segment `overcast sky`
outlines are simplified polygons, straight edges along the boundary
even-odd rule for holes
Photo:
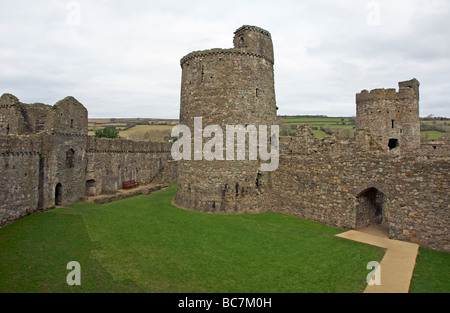
[[[420,115],[450,116],[450,0],[382,0],[374,1],[356,0],[256,1],[212,0],[166,1],[84,0],[74,1],[52,0],[31,1],[19,0],[0,0],[0,94],[12,93],[25,103],[39,102],[53,105],[59,100],[69,95],[74,96],[88,109],[90,118],[107,117],[133,117],[178,118],[181,77],[180,59],[191,51],[215,48],[232,48],[233,32],[242,25],[254,25],[268,30],[272,35],[275,57],[275,85],[278,114],[285,115],[321,114],[331,116],[355,116],[355,94],[363,89],[398,88],[398,82],[416,77],[420,82]]]

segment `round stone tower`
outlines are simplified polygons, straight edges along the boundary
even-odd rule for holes
[[[248,153],[249,138],[247,134],[246,160],[229,160],[225,157],[226,153],[225,141],[227,125],[241,125],[245,127],[253,124],[257,130],[260,124],[269,126],[276,124],[276,107],[274,85],[274,64],[272,40],[269,32],[254,26],[241,26],[235,33],[233,49],[215,49],[192,52],[181,59],[182,75],[180,113],[180,124],[188,126],[194,135],[194,118],[202,118],[201,130],[210,125],[218,125],[223,131],[224,143],[223,160],[193,160],[181,160],[178,165],[178,188],[175,203],[185,208],[202,211],[232,213],[259,212],[262,208],[255,203],[254,198],[265,194],[270,187],[270,173],[260,171],[261,160],[250,160]],[[203,144],[211,139],[203,137]]]

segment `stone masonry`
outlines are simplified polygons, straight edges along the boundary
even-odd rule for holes
[[[194,132],[193,117],[202,117],[203,127],[207,125],[218,125],[225,131],[226,125],[238,125],[247,126],[272,125],[276,123],[276,111],[273,67],[274,63],[272,42],[270,33],[260,28],[252,26],[243,26],[235,32],[233,49],[216,49],[192,52],[181,59],[182,76],[181,89],[180,124],[186,125]],[[260,208],[254,198],[266,197],[263,186],[268,176],[258,171],[260,164],[260,160],[240,160],[186,161],[182,160],[178,165],[178,189],[175,203],[181,206],[208,212],[259,212]]]
[[[12,94],[4,94],[0,99],[0,175],[2,182],[0,186],[0,227],[10,223],[17,219],[35,212],[49,209],[59,205],[66,205],[84,200],[89,196],[104,194],[111,194],[122,188],[122,181],[135,180],[142,184],[147,184],[157,178],[160,183],[176,181],[176,167],[168,161],[171,159],[169,143],[134,142],[120,139],[115,140],[100,138],[88,137],[88,124],[87,109],[73,97],[67,97],[53,106],[42,104],[23,104]]]
[[[356,95],[357,131],[356,140],[342,141],[329,137],[317,140],[308,126],[300,126],[295,137],[282,138],[280,146],[280,163],[277,171],[261,173],[258,169],[259,161],[226,161],[214,160],[178,161],[178,189],[175,203],[187,209],[220,213],[252,213],[274,211],[294,215],[345,229],[356,229],[379,223],[387,223],[391,238],[413,242],[438,250],[450,251],[449,224],[449,142],[420,144],[419,97],[419,83],[417,78],[399,83],[399,90],[387,89],[364,90]],[[215,123],[225,129],[226,125],[270,125],[275,122],[276,113],[273,73],[274,58],[270,32],[254,26],[243,26],[235,32],[233,49],[217,49],[193,52],[181,59],[182,75],[180,117],[180,123],[189,126],[193,133],[193,117],[202,117],[204,127]]]

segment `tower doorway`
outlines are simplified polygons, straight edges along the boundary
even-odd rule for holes
[[[62,204],[62,184],[60,183],[58,183],[55,188],[55,205],[58,206]]]

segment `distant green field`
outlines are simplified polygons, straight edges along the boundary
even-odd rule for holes
[[[178,124],[178,120],[136,119],[89,119],[89,135],[94,136],[94,129],[103,128],[107,126],[113,126],[120,131],[119,135],[124,138],[141,141],[166,141],[170,136],[171,129],[174,125]],[[314,134],[318,139],[328,136],[324,131],[330,132],[342,139],[347,139],[354,136],[354,132],[348,133],[348,131],[341,132],[342,129],[350,130],[355,129],[355,117],[277,117],[281,127],[283,125],[287,130],[281,136],[291,135],[295,135],[296,131],[296,126],[302,124],[310,124]],[[446,137],[450,131],[450,125],[447,120],[421,120],[421,137],[425,140],[430,140]],[[144,125],[139,125],[126,129],[128,123],[149,123]]]
[[[326,136],[327,136],[327,134],[321,130],[320,129],[318,130],[314,130],[312,131],[316,138],[320,139]]]
[[[421,120],[421,135],[422,139],[429,140],[438,139],[449,138],[450,128],[450,121],[446,120],[441,120],[437,119],[435,120]]]
[[[330,136],[323,130],[328,130],[332,132],[339,137],[341,129],[355,129],[354,118],[346,117],[292,117],[294,118],[278,117],[281,124],[281,128],[286,127],[291,127],[290,134],[295,136],[296,130],[296,125],[306,124],[310,124],[313,132],[316,138],[320,139],[326,136]],[[286,134],[282,132],[282,135],[286,135]],[[354,136],[350,133],[350,137]],[[346,138],[349,136],[341,136]]]
[[[444,134],[438,131],[422,131],[421,133],[421,137],[427,139],[437,139],[441,137]]]
[[[300,118],[283,118],[283,120],[289,123],[306,123],[323,122],[329,124],[327,123],[338,122],[342,122],[342,118],[346,122],[348,122],[350,118],[346,117],[302,117]]]
[[[132,119],[89,119],[88,124],[88,136],[94,136],[96,129],[102,129],[106,127],[115,127],[119,132],[119,136],[122,138],[138,141],[167,142],[168,138],[170,138],[171,132],[174,125],[178,124],[178,120],[150,119],[130,118]]]
[[[339,133],[341,129],[356,129],[355,118],[345,117],[279,117],[279,121],[283,124],[293,127],[290,131],[290,135],[295,135],[296,130],[295,130],[295,125],[306,124],[310,124],[313,129],[314,135],[319,139],[328,136],[323,130],[329,130],[342,139],[346,139],[350,136],[351,138],[355,133],[350,134],[346,133],[345,135]],[[425,120],[421,119],[421,137],[426,140],[436,139],[445,137],[450,131],[450,123],[446,120]]]

